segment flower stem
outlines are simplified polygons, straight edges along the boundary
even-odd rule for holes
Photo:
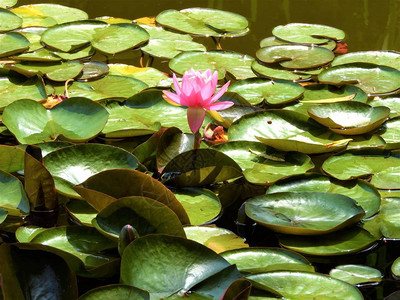
[[[201,132],[200,134],[199,130],[195,133],[194,140],[194,144],[193,148],[195,149],[199,149],[200,147],[200,145],[202,137]]]

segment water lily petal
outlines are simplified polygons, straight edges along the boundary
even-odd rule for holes
[[[174,72],[173,76],[173,80],[174,88],[178,96],[182,93],[179,83],[175,74]]]
[[[206,108],[207,110],[216,111],[223,110],[228,108],[234,105],[234,103],[230,101],[222,101],[220,102],[214,103],[207,107]]]
[[[167,102],[173,105],[186,105],[182,103],[181,98],[177,94],[167,91],[163,91],[164,94],[163,97]]]
[[[229,80],[225,85],[223,85],[217,93],[216,92],[212,98],[211,97],[210,103],[213,103],[219,99],[227,90],[229,86],[230,82]]]
[[[188,107],[187,111],[187,115],[189,126],[192,132],[195,133],[199,130],[205,118],[205,110],[202,108],[192,107]]]

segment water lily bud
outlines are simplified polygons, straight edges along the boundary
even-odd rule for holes
[[[140,237],[136,229],[132,226],[128,224],[124,226],[123,227],[120,232],[118,246],[118,251],[121,256],[122,256],[122,254],[125,249],[131,242]]]

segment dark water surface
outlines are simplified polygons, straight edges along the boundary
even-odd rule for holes
[[[192,7],[207,7],[234,12],[245,16],[249,21],[250,32],[247,36],[225,40],[222,44],[222,48],[253,56],[259,47],[259,42],[264,38],[272,35],[271,31],[275,26],[294,22],[313,23],[333,26],[343,30],[347,33],[346,41],[348,45],[349,51],[372,50],[393,50],[400,51],[400,0],[154,0],[28,0],[19,0],[18,5],[37,3],[56,3],[81,9],[87,12],[90,18],[102,16],[110,16],[131,19],[148,16],[155,16],[160,12],[166,9],[180,9]]]

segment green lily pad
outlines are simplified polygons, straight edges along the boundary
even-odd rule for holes
[[[98,229],[104,235],[117,242],[122,228],[126,225],[130,225],[134,227],[140,236],[151,234],[167,234],[175,236],[186,237],[182,224],[175,213],[165,205],[153,199],[139,196],[132,196],[119,199],[109,205],[98,213],[93,222],[94,227]]]
[[[332,63],[332,66],[336,66],[340,65],[356,63],[367,63],[385,66],[393,68],[400,70],[400,55],[398,52],[390,51],[362,51],[356,52],[349,53],[336,57]]]
[[[174,73],[182,74],[191,68],[202,71],[209,69],[213,72],[218,70],[218,78],[221,79],[225,78],[228,73],[238,80],[253,77],[255,75],[251,69],[251,65],[254,60],[252,57],[234,52],[218,50],[203,52],[184,52],[174,57],[169,63],[169,67]]]
[[[121,282],[125,284],[133,285],[144,290],[148,290],[152,299],[164,298],[175,294],[182,295],[188,292],[195,286],[214,276],[230,267],[230,264],[213,251],[202,245],[193,241],[179,237],[168,236],[164,235],[149,235],[144,237],[134,240],[125,250],[122,256],[121,267]],[[221,285],[229,285],[233,280],[227,276],[214,281],[214,284]]]
[[[101,172],[91,177],[80,185],[73,188],[97,210],[100,211],[119,198],[131,196],[140,196],[154,199],[164,204],[172,210],[179,218],[182,224],[190,224],[189,219],[181,203],[176,198],[172,192],[157,180],[148,175],[138,171],[125,169],[111,170]]]
[[[270,184],[282,178],[298,174],[302,174],[307,171],[313,168],[314,166],[309,157],[303,153],[293,152],[286,153],[277,151],[270,147],[258,142],[235,141],[233,142],[228,142],[214,147],[214,149],[222,152],[230,157],[237,162],[243,171],[243,174],[247,181],[256,184]]]
[[[243,274],[252,274],[275,271],[299,271],[314,272],[314,268],[308,260],[302,256],[294,252],[279,248],[256,248],[253,247],[249,248],[230,250],[219,254],[230,263],[236,265],[239,271]]]
[[[287,42],[276,38],[276,37],[273,36],[262,39],[260,42],[260,48],[268,47],[270,46],[283,45],[292,44],[289,42]],[[336,47],[336,42],[333,40],[328,40],[327,42],[322,44],[318,44],[319,47],[323,47],[330,50],[334,50]]]
[[[56,105],[53,109],[48,110],[38,103],[32,100],[21,100],[14,102],[6,107],[3,114],[3,122],[7,127],[17,138],[20,143],[34,144],[42,142],[55,140],[58,136],[62,136],[67,139],[74,141],[86,141],[92,138],[98,134],[104,126],[108,117],[107,111],[100,105],[86,98],[71,98]]]
[[[380,137],[384,140],[386,144],[385,149],[389,150],[394,149],[399,149],[400,147],[400,118],[398,117],[389,120],[382,125],[375,133],[375,134],[379,134]]]
[[[173,190],[175,196],[180,203],[181,203],[188,215],[190,220],[190,224],[195,225],[201,225],[208,222],[213,220],[220,214],[221,210],[221,204],[218,197],[212,192],[210,190],[198,188],[182,188],[177,190]]]
[[[8,33],[0,34],[0,57],[4,57],[23,52],[29,48],[29,41],[22,35],[18,33],[10,32]]]
[[[354,97],[350,100],[367,103],[368,97],[363,90],[352,85],[343,85],[339,87],[337,86],[325,84],[313,84],[304,87],[303,97],[300,102],[308,104],[314,103],[323,104],[327,103],[340,102],[351,97]]]
[[[380,230],[384,237],[388,239],[392,239],[396,240],[400,239],[399,228],[400,230],[400,224],[399,219],[400,211],[399,207],[400,199],[399,197],[391,197],[389,198],[383,198],[380,211],[378,215],[378,220],[377,220],[380,224]]]
[[[61,58],[51,51],[45,48],[42,48],[35,51],[19,54],[20,55],[10,56],[9,58],[17,61],[28,62],[57,62],[61,61]],[[16,64],[6,65],[7,68],[12,69],[16,71],[29,77],[35,74],[41,73],[37,70],[33,70],[32,65],[21,63]],[[38,69],[41,69],[42,64],[37,64]],[[63,66],[64,68],[69,65],[64,64]],[[58,70],[54,68],[53,72]],[[58,76],[62,76],[63,75],[59,73]],[[45,64],[43,67],[46,68]],[[65,69],[69,71],[68,68]],[[61,66],[61,62],[59,65]]]
[[[391,97],[389,97],[383,98],[375,97],[372,101],[368,102],[368,104],[374,107],[379,106],[385,106],[390,108],[391,112],[391,117],[395,117],[400,116],[400,98],[395,96]]]
[[[276,46],[271,46],[259,49],[256,53],[257,58],[264,63],[279,63],[282,67],[290,69],[307,69],[314,68],[325,65],[331,62],[335,57],[334,53],[326,48],[315,46],[312,47],[304,45],[278,45]]]
[[[150,39],[147,45],[143,47],[142,46],[141,50],[151,56],[159,58],[164,58],[171,59],[177,55],[184,52],[191,51],[205,51],[207,50],[205,46],[199,43],[191,41],[181,40],[168,40],[167,42],[163,39]]]
[[[21,6],[12,9],[11,11],[16,14],[23,19],[23,27],[41,26],[42,27],[51,27],[57,24],[87,19],[88,17],[87,13],[81,10],[61,5],[48,3],[49,4],[33,4]]]
[[[367,175],[371,177],[371,184],[380,189],[400,189],[400,183],[398,179],[398,174],[400,170],[400,154],[393,152],[375,153],[371,151],[367,152],[355,152],[353,153],[349,152],[328,158],[322,165],[322,169],[328,174],[340,180],[347,180]]]
[[[100,172],[105,170],[125,168],[128,169],[136,169],[138,165],[137,159],[130,153],[122,149],[115,147],[99,144],[83,144],[62,148],[51,153],[45,156],[44,163],[46,167],[54,178],[57,191],[70,197],[77,198],[81,197],[72,188],[72,186],[82,183],[90,177]]]
[[[308,112],[311,118],[335,132],[346,135],[355,135],[367,133],[377,128],[385,122],[389,116],[390,112],[389,108],[382,106],[376,107],[372,107],[367,104],[355,101],[346,101],[342,102],[311,106],[308,110]]]
[[[16,237],[17,240],[21,243],[28,243],[37,235],[42,232],[46,230],[46,228],[29,225],[27,226],[22,226],[17,229],[15,233]]]
[[[39,101],[47,98],[47,95],[45,87],[42,81],[39,77],[35,77],[27,80],[24,76],[21,76],[12,74],[8,76],[0,76],[0,110],[8,105],[13,102],[20,99],[30,99],[35,101]]]
[[[335,85],[352,84],[360,88],[369,95],[378,95],[393,92],[400,88],[400,71],[389,67],[373,65],[374,64],[359,63],[361,64],[349,64],[332,67],[321,72],[318,76],[318,80],[322,83],[335,84]]]
[[[184,228],[186,235],[189,240],[193,240],[208,247],[217,253],[235,249],[246,248],[250,247],[242,238],[238,236],[229,230],[223,228],[202,226],[189,226]]]
[[[47,250],[60,256],[68,263],[72,270],[81,275],[90,276],[90,271],[107,264],[113,261],[117,261],[117,258],[110,256],[101,253],[102,251],[116,247],[116,244],[99,233],[96,229],[87,227],[75,226],[50,228],[36,235],[31,241],[31,243],[38,243],[47,246]],[[100,272],[97,273],[93,272],[96,275],[103,276]]]
[[[30,244],[25,244],[24,247],[19,244],[14,244],[3,243],[0,248],[0,254],[2,258],[0,265],[2,280],[2,295],[4,298],[17,300],[21,299],[76,299],[78,296],[78,291],[76,275],[71,270],[63,259],[54,254],[39,250],[35,250]]]
[[[17,4],[18,0],[0,0],[0,8],[9,8]]]
[[[83,295],[79,297],[79,300],[96,300],[119,299],[123,299],[150,300],[148,292],[129,285],[117,284],[111,284],[113,285],[108,285],[95,288],[87,292]]]
[[[28,214],[30,210],[29,200],[26,195],[22,184],[19,179],[8,173],[0,170],[0,188],[1,192],[0,197],[0,208],[4,209],[9,212],[10,215],[18,216],[22,214]],[[4,216],[4,211],[0,214]]]
[[[156,22],[164,27],[178,31],[200,36],[213,36],[217,37],[222,36],[227,33],[233,33],[245,30],[248,26],[248,21],[243,16],[230,12],[215,9],[205,8],[189,8],[178,11],[171,9],[159,13],[156,18]]]
[[[54,26],[42,34],[42,42],[48,46],[65,52],[70,52],[90,43],[95,49],[107,54],[113,54],[127,50],[143,44],[149,39],[149,35],[145,30],[138,26],[133,24],[110,24],[100,21],[78,21]]]
[[[128,98],[144,89],[148,87],[145,83],[139,80],[123,76],[109,75],[102,78],[88,82],[73,82],[68,88],[68,92],[70,97],[81,97],[88,98],[94,101],[97,101],[111,99],[122,100]],[[56,87],[56,94],[64,94],[64,85]]]
[[[366,249],[372,246],[376,243],[377,238],[372,235],[367,231],[357,226],[353,226],[342,230],[338,232],[334,232],[326,235],[312,236],[307,237],[303,236],[283,235],[279,237],[279,243],[284,247],[302,254],[321,256],[328,256],[345,255],[358,252]]]
[[[391,267],[391,271],[396,277],[400,277],[400,257],[398,257],[393,263]]]
[[[30,43],[29,48],[26,52],[32,52],[43,48],[43,46],[40,42],[42,33],[48,28],[44,27],[25,27],[27,28],[23,28],[15,30],[14,31],[14,32],[22,34],[24,37],[28,39],[29,43]]]
[[[302,114],[294,111],[276,109],[276,110],[261,111],[248,114],[237,120],[230,126],[228,133],[230,141],[260,141],[267,145],[282,151],[296,151],[304,153],[322,153],[335,151],[345,148],[350,139],[345,139],[341,136],[333,133]]]
[[[71,52],[66,52],[56,51],[53,53],[64,60],[74,60],[87,58],[92,56],[95,54],[95,50],[92,46],[88,46],[86,47],[77,51]]]
[[[150,87],[154,87],[158,86],[169,87],[172,81],[168,81],[168,76],[162,72],[154,68],[149,67],[141,68],[129,65],[123,64],[109,64],[109,75],[117,75],[121,76],[130,77],[141,81],[145,83]]]
[[[327,193],[313,192],[281,192],[256,197],[249,199],[246,203],[245,209],[246,215],[258,223],[277,232],[289,234],[304,235],[316,235],[330,233],[346,227],[359,221],[364,216],[365,212],[361,207],[357,206],[354,200],[344,195]]]
[[[325,299],[340,300],[344,299],[351,300],[363,300],[364,298],[359,290],[355,287],[343,281],[329,277],[325,275],[316,273],[282,271],[275,271],[277,272],[272,272],[250,275],[247,277],[256,288],[275,293],[288,299]]]
[[[341,265],[336,267],[329,272],[329,275],[333,278],[341,280],[351,284],[356,285],[364,283],[371,283],[380,282],[382,279],[382,273],[378,270],[374,268],[362,265],[354,265],[348,264],[350,265]]]
[[[272,34],[276,37],[281,40],[286,41],[293,43],[306,44],[323,44],[329,42],[330,39],[337,40],[343,40],[345,37],[345,33],[341,30],[333,27],[322,25],[315,24],[297,23],[292,23],[284,25],[280,25],[276,27],[272,30]]]
[[[282,180],[274,184],[267,190],[267,194],[279,192],[308,192],[317,191],[327,193],[341,194],[351,198],[357,202],[357,204],[363,208],[365,212],[365,218],[368,218],[375,214],[380,210],[381,198],[376,188],[369,183],[359,179],[350,181],[336,181],[328,177],[317,174],[306,174]]]
[[[218,151],[211,149],[198,149],[184,152],[173,158],[165,167],[162,172],[161,177],[170,184],[180,187],[195,186],[203,186],[242,176],[242,170],[236,162],[228,156]]]
[[[307,81],[311,79],[311,75],[295,73],[295,72],[283,68],[279,65],[264,65],[254,60],[251,66],[251,67],[254,73],[258,75],[259,76],[277,80],[289,80],[299,82],[303,81]]]
[[[92,221],[97,215],[98,211],[91,206],[88,202],[82,200],[74,199],[70,199],[68,203],[66,203],[65,207],[67,211],[70,215],[71,217],[84,226],[93,227],[92,222]]]
[[[76,78],[77,80],[86,81],[91,80],[102,77],[108,74],[109,73],[109,69],[108,65],[102,62],[98,61],[91,61],[83,63],[83,68],[81,74]]]
[[[352,136],[352,140],[348,145],[347,150],[352,150],[367,149],[365,150],[371,149],[369,150],[378,149],[384,149],[386,145],[385,140],[380,136],[375,134],[373,135],[366,135]]]
[[[138,22],[138,25],[144,29],[149,33],[151,39],[173,40],[189,41],[193,40],[192,36],[188,34],[183,34],[174,32],[169,30],[165,30],[163,27],[157,26],[143,25]]]
[[[229,91],[237,93],[247,100],[250,104],[255,105],[262,103],[264,101],[269,104],[285,104],[293,101],[302,96],[304,89],[301,85],[288,81],[274,80],[270,80],[258,78],[253,78],[245,80],[236,82],[229,87]]]
[[[84,65],[76,61],[69,61],[67,62],[56,62],[52,63],[36,62],[25,62],[8,65],[7,68],[8,68],[29,77],[36,76],[34,75],[46,76],[48,79],[56,81],[65,81],[74,78],[80,74]]]
[[[6,219],[8,215],[8,211],[2,208],[0,208],[0,224],[4,222]]]
[[[19,148],[13,146],[1,145],[0,146],[0,170],[7,172],[14,172],[18,171],[23,170],[24,166],[25,151]]]
[[[17,15],[11,11],[7,10],[3,8],[2,9],[3,5],[0,5],[0,17],[1,23],[0,28],[0,32],[5,32],[13,30],[19,28],[22,24],[22,19]],[[2,44],[5,41],[1,41]]]

